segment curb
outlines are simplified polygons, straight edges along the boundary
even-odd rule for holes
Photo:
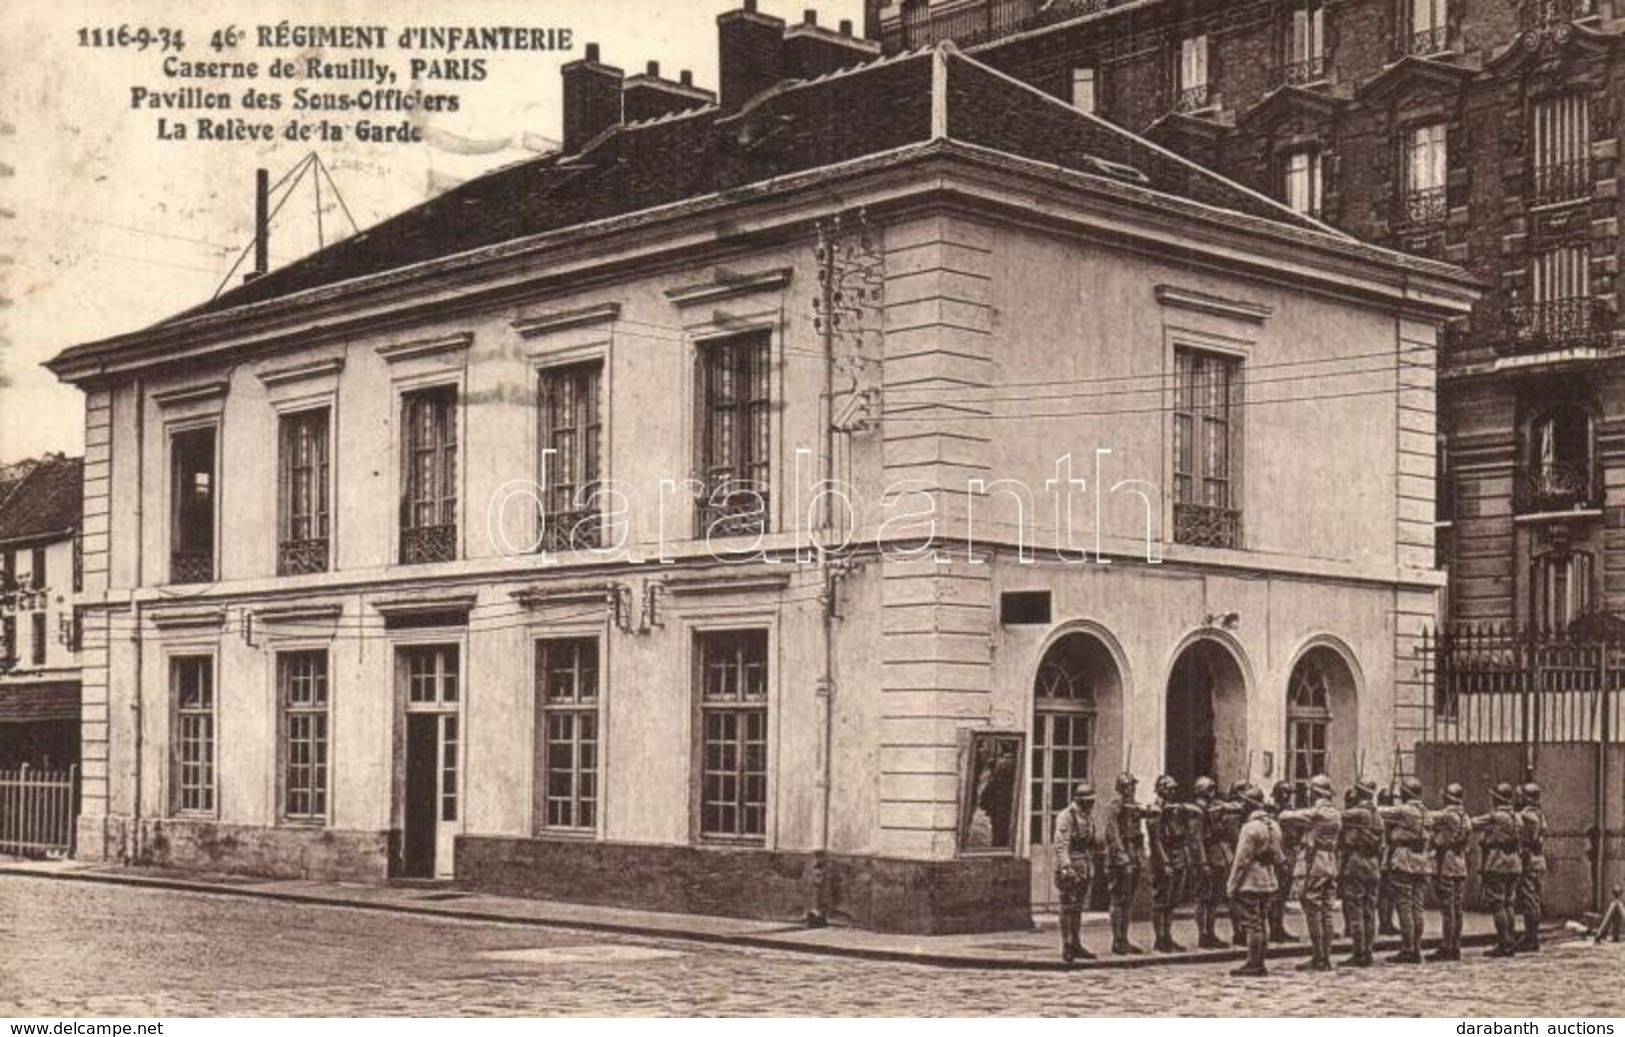
[[[1216,964],[1245,961],[1243,948],[1112,957],[1068,963],[1055,959],[977,958],[972,955],[806,943],[776,936],[772,933],[811,932],[801,924],[763,933],[710,932],[666,926],[580,919],[523,918],[483,910],[402,903],[351,900],[322,894],[251,888],[179,878],[88,871],[54,872],[0,865],[0,875],[239,897],[267,901],[551,929],[566,929],[863,960],[922,965],[948,969],[990,971],[1071,972],[1138,969],[1177,965]],[[1310,947],[1305,940],[1293,944],[1269,946],[1267,959],[1302,958]],[[1463,936],[1463,947],[1489,946],[1495,939],[1491,932]],[[1391,938],[1374,943],[1374,952],[1398,949],[1399,942]],[[1333,954],[1352,951],[1351,944],[1341,940],[1333,943]],[[1422,948],[1436,947],[1438,938],[1424,938]]]

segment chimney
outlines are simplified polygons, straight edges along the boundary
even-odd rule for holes
[[[720,105],[725,113],[737,111],[752,98],[778,83],[781,77],[781,53],[783,49],[785,24],[782,19],[758,13],[756,0],[743,0],[744,7],[718,15]]]
[[[784,78],[812,79],[841,69],[868,62],[880,56],[882,47],[878,42],[854,37],[850,20],[840,21],[838,31],[817,26],[817,11],[808,8],[801,23],[790,27],[784,33],[781,72]]]
[[[691,73],[684,69],[677,82],[661,77],[658,62],[649,61],[644,74],[628,77],[623,88],[623,113],[625,122],[632,123],[684,111],[714,103],[715,95],[710,91],[694,87]]]
[[[563,148],[566,153],[573,153],[599,134],[622,121],[622,70],[601,63],[598,43],[587,43],[584,58],[562,65],[561,72],[563,83]]]
[[[245,284],[265,275],[268,271],[269,227],[269,170],[260,167],[256,172],[255,207],[254,268],[243,277]]]

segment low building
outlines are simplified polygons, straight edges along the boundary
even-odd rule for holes
[[[1073,781],[1169,771],[1183,778],[1385,773],[1415,698],[1414,639],[1433,618],[1434,353],[1438,325],[1467,311],[1474,289],[1459,269],[1361,244],[942,46],[887,58],[848,31],[786,24],[747,7],[720,16],[720,96],[606,66],[595,49],[565,68],[564,151],[486,176],[153,328],[71,348],[50,365],[87,394],[86,715],[111,718],[110,738],[87,756],[80,853],[182,867],[342,879],[452,878],[473,888],[658,909],[837,921],[929,933],[1019,926],[1047,890],[1047,819]]]

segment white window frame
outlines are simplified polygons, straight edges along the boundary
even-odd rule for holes
[[[534,692],[537,714],[536,751],[533,755],[536,786],[534,826],[538,832],[594,835],[602,826],[604,797],[603,775],[605,666],[603,640],[596,634],[559,634],[536,638],[533,642]],[[567,699],[555,699],[549,696],[548,671],[543,668],[543,653],[551,646],[592,644],[594,655],[593,693],[582,695],[579,656],[574,667],[575,690]],[[570,771],[569,822],[554,822],[551,815],[555,800],[548,781],[553,772],[551,722],[556,717],[570,717],[571,766]],[[590,716],[593,726],[591,767],[581,765],[581,746],[589,740],[582,737],[582,719]],[[581,794],[583,778],[590,775],[593,787],[591,796]],[[582,807],[588,800],[592,817],[583,823]]]
[[[220,793],[218,750],[220,740],[218,658],[214,648],[189,649],[178,647],[164,656],[166,686],[172,713],[172,726],[170,814],[179,817],[215,817],[219,815]],[[182,707],[180,674],[177,668],[182,663],[192,664],[200,662],[207,681],[208,707]],[[186,746],[199,740],[186,736],[187,718],[196,718],[207,723],[206,748],[195,761],[186,760]],[[195,783],[186,781],[187,767],[202,767],[203,779]],[[197,802],[188,803],[188,796],[194,790],[199,794]]]
[[[1074,108],[1092,115],[1098,113],[1098,70],[1092,66],[1076,66],[1071,71],[1071,94],[1069,100]]]
[[[279,645],[274,655],[273,668],[277,699],[278,723],[278,816],[285,824],[324,825],[331,821],[333,786],[333,694],[331,653],[325,645],[289,645]],[[299,812],[290,809],[290,798],[293,793],[291,750],[293,745],[292,722],[295,716],[319,720],[322,728],[320,759],[310,762],[311,784],[306,791],[311,797],[311,809]],[[291,686],[286,679],[285,660],[299,655],[322,659],[321,687],[322,701],[318,704],[295,704],[290,701]],[[314,809],[319,794],[321,810]]]

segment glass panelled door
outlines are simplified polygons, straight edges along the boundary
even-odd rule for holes
[[[460,709],[461,697],[458,647],[454,645],[411,646],[400,649],[400,672],[405,685],[405,771],[400,815],[403,823],[402,872],[408,877],[449,878],[453,873],[455,836],[460,829],[462,740]]]

